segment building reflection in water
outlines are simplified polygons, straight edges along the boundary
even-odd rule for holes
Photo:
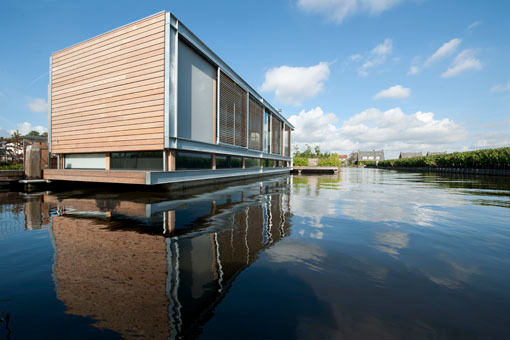
[[[50,195],[43,197],[57,215],[52,217],[52,234],[54,238],[55,253],[54,274],[57,296],[65,305],[69,314],[84,316],[96,320],[94,327],[112,330],[127,338],[137,337],[154,338],[189,336],[194,337],[228,291],[236,277],[255,260],[261,251],[290,234],[288,177],[276,181],[250,184],[182,200],[162,201],[150,204],[112,199],[66,198]]]

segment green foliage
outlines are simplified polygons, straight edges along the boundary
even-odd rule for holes
[[[375,167],[377,165],[376,162],[377,161],[360,161],[359,160],[358,165],[363,165],[371,167]]]
[[[40,133],[38,131],[34,130],[30,131],[27,135],[28,136],[40,136]]]
[[[338,158],[338,154],[334,153],[324,152],[324,153],[320,151],[320,147],[318,146],[313,147],[313,151],[311,145],[307,144],[306,143],[305,150],[306,151],[300,152],[298,146],[294,146],[293,166],[308,166],[308,159],[313,158],[318,158],[318,166],[340,166],[342,163],[340,159]]]
[[[341,165],[341,162],[337,154],[332,154],[328,156],[330,157],[325,157],[319,158],[318,162],[318,166],[326,166],[324,167],[331,166],[337,166],[337,167]]]
[[[23,170],[23,164],[8,164],[6,165],[0,165],[0,170]]]
[[[489,149],[465,152],[457,152],[449,154],[426,156],[403,159],[388,160],[379,162],[379,167],[430,167],[453,168],[485,168],[506,169],[510,169],[510,147],[505,148]]]
[[[294,157],[293,160],[293,165],[296,166],[307,166],[308,164],[308,159],[303,157]]]

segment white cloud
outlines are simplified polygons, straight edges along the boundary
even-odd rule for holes
[[[368,70],[373,67],[379,65],[384,64],[386,61],[388,56],[392,53],[393,45],[392,39],[386,38],[383,43],[377,45],[369,54],[365,59],[365,61],[359,70],[359,74],[362,76],[368,76]]]
[[[418,66],[414,65],[412,65],[409,70],[407,74],[410,75],[414,75],[419,73],[420,69]]]
[[[452,77],[469,70],[479,70],[483,67],[481,63],[475,56],[478,51],[471,49],[466,49],[459,53],[456,57],[452,64],[440,77],[447,78]]]
[[[496,92],[494,93],[501,92],[505,92],[510,91],[510,82],[505,83],[507,84],[499,84],[494,86],[489,90],[492,92]]]
[[[284,66],[273,68],[266,72],[265,80],[260,89],[266,92],[274,92],[277,99],[285,104],[294,105],[300,105],[303,100],[314,97],[322,91],[325,82],[329,77],[330,72],[328,63],[322,62],[316,65],[308,67],[296,67]]]
[[[360,54],[356,54],[352,55],[349,57],[351,61],[356,62],[361,61],[359,60],[363,59],[363,56]]]
[[[310,12],[324,15],[329,19],[341,24],[345,18],[360,13],[367,13],[373,15],[379,14],[396,6],[402,0],[298,0],[298,5],[302,10]]]
[[[28,109],[32,112],[42,113],[46,113],[48,110],[48,105],[45,99],[41,98],[30,98],[27,104]]]
[[[10,135],[10,133],[5,129],[4,128],[0,128],[0,137],[9,137]]]
[[[25,135],[31,131],[35,130],[41,133],[47,132],[47,128],[44,127],[40,125],[36,126],[32,126],[31,123],[27,122],[22,122],[24,123],[19,123],[17,126],[17,130],[19,131],[21,135]],[[10,132],[9,130],[9,135],[11,134],[16,130],[11,130]]]
[[[374,96],[374,99],[384,99],[388,98],[393,99],[397,99],[408,98],[410,95],[410,89],[404,87],[400,85],[396,85],[381,91]]]
[[[449,56],[453,54],[461,43],[461,39],[457,38],[455,38],[443,44],[440,48],[436,50],[436,52],[425,61],[424,66],[427,67],[429,66],[433,63],[444,58]]]
[[[481,24],[481,21],[475,21],[469,25],[467,29],[469,30],[467,31],[472,31]]]
[[[338,126],[336,116],[332,113],[324,113],[320,106],[308,111],[302,111],[297,115],[290,116],[289,120],[296,128],[293,134],[293,142],[301,148],[306,144],[318,145],[324,151],[348,152],[359,149],[381,149],[397,152],[404,150],[422,151],[439,150],[452,150],[457,143],[464,140],[466,133],[465,129],[448,118],[436,119],[433,112],[417,112],[413,114],[405,114],[399,107],[384,111],[374,108],[366,110],[351,117]]]

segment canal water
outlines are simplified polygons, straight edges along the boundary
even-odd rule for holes
[[[461,176],[400,172],[372,169],[344,169],[336,176],[286,176],[172,193],[127,187],[67,187],[39,193],[0,192],[0,339],[115,339],[119,338],[280,339],[510,339],[510,182],[508,178]]]

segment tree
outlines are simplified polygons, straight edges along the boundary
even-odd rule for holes
[[[317,144],[314,149],[316,157],[319,158],[321,157],[321,153],[320,148]]]
[[[48,132],[45,132],[40,135],[43,137],[48,137]]]
[[[28,136],[40,136],[40,133],[38,131],[34,130],[30,131],[27,135]]]
[[[18,163],[23,161],[23,138],[19,131],[17,130],[12,133],[10,139],[9,137],[8,142],[6,150],[9,158],[13,160],[14,163]]]

